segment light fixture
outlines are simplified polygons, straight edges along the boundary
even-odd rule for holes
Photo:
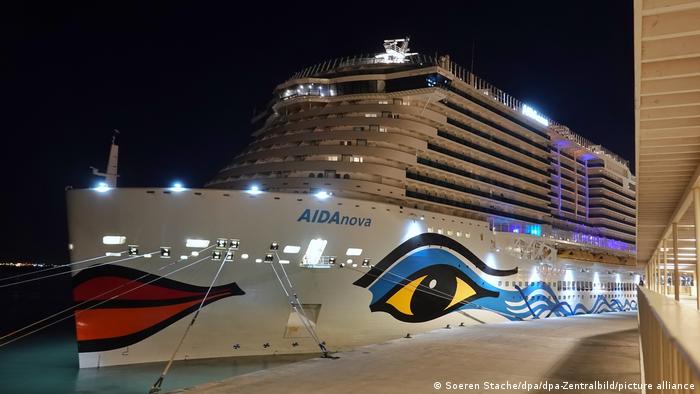
[[[181,255],[180,258],[180,260],[186,260],[190,257],[187,255]]]
[[[257,195],[262,193],[262,192],[259,187],[260,186],[254,185],[252,185],[246,192],[252,195]]]
[[[170,191],[175,192],[181,192],[187,189],[179,182],[175,182],[170,189]]]
[[[331,193],[324,191],[317,191],[319,192],[315,193],[315,197],[316,197],[321,200],[324,200],[332,196],[332,193]]]
[[[208,247],[210,242],[209,240],[199,239],[187,239],[186,242],[186,247],[191,248],[203,248]]]
[[[279,263],[282,264],[288,264],[291,262],[288,260],[279,260]]]
[[[110,257],[120,257],[121,255],[121,253],[119,252],[107,252],[106,251],[105,256]]]
[[[249,258],[249,255],[245,253],[244,252],[241,256],[242,259],[244,260]]]
[[[255,263],[262,263],[263,260],[259,258],[256,258],[255,261]]]
[[[152,254],[148,253],[149,254],[145,254],[141,257],[147,258],[151,258],[152,256]]]
[[[350,264],[354,261],[351,259],[347,259],[346,262],[348,264]]]
[[[199,252],[197,251],[192,251],[191,254],[191,256],[195,257],[199,256]]]
[[[160,250],[160,257],[163,258],[169,258],[171,254],[171,250],[170,247],[161,247]]]
[[[138,255],[138,245],[128,245],[128,255],[130,256],[134,256]]]
[[[110,190],[111,189],[107,183],[103,182],[99,182],[93,189],[94,190],[101,193],[104,193]]]

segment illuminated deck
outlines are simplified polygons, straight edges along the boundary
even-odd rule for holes
[[[352,352],[342,353],[337,360],[313,359],[191,388],[179,392],[208,394],[235,393],[381,392],[386,393],[455,391],[447,389],[447,383],[481,384],[481,388],[461,391],[484,392],[484,382],[499,384],[520,382],[537,383],[547,381],[552,384],[601,381],[640,383],[639,351],[636,313],[607,313],[601,315],[507,323],[465,328],[442,329],[408,339],[400,339],[381,344],[363,347]],[[442,387],[438,391],[432,386],[438,381]],[[600,389],[595,393],[619,391]],[[621,390],[622,393],[639,392],[634,390]],[[526,390],[507,390],[507,392],[526,392]],[[529,390],[533,392],[546,392],[542,390]]]

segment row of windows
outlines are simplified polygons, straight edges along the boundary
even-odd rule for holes
[[[451,84],[446,84],[444,88],[459,95],[459,96],[464,98],[501,116],[515,123],[529,131],[534,133],[548,140],[549,140],[549,136],[544,132],[540,131],[514,116],[490,104],[483,101],[479,100],[474,97]]]
[[[599,223],[594,225],[575,219],[562,216],[557,214],[553,214],[554,218],[586,226],[599,227],[605,228],[611,230],[630,235],[631,236],[636,237],[636,233],[631,231],[622,230],[603,223]],[[606,237],[612,239],[617,240],[628,243],[631,241],[628,239],[617,238],[606,234]]]
[[[627,212],[609,205],[605,202],[601,203],[603,204],[589,204],[589,209],[596,209],[598,208],[605,209],[624,215],[633,219],[637,218],[636,217],[636,214]]]
[[[547,183],[525,176],[486,162],[451,150],[428,142],[428,149],[467,162],[478,165],[485,168],[519,179],[544,188],[549,189],[549,185]]]
[[[544,200],[548,200],[548,196],[534,192],[486,177],[468,172],[445,164],[439,163],[423,157],[418,157],[416,162],[435,168],[439,169],[468,178],[503,188],[521,193],[526,195]]]
[[[440,197],[417,191],[407,190],[406,193],[406,197],[421,199],[422,200],[451,206],[489,214],[537,224],[548,224],[545,221],[531,217],[510,212],[507,212],[493,208],[478,206],[473,204],[457,201],[444,197]]]
[[[547,146],[536,143],[536,142],[521,135],[504,128],[485,118],[467,109],[450,102],[446,100],[442,100],[441,103],[447,107],[490,126],[504,133],[527,143],[543,151],[549,156],[549,150]],[[520,147],[516,147],[509,143],[473,128],[469,128],[469,131],[488,139],[493,139],[499,143],[510,147],[515,150],[521,151]],[[544,162],[546,160],[527,151],[525,154]]]
[[[523,162],[505,154],[502,154],[496,151],[453,135],[442,130],[438,130],[438,136],[445,138],[476,150],[482,152],[486,153],[492,156],[511,163],[537,173],[544,175],[548,175],[547,171]],[[457,127],[463,130],[463,124],[448,117],[447,123]]]
[[[589,198],[591,199],[596,198],[601,198],[606,199],[621,205],[628,207],[628,208],[636,210],[636,207],[633,205],[618,199],[617,198],[606,195],[599,192],[595,192],[591,191],[589,194]]]
[[[485,191],[478,190],[464,186],[422,175],[411,173],[410,172],[406,174],[406,178],[417,180],[435,185],[470,194],[487,198],[487,199],[499,201],[509,204],[538,211],[545,213],[549,213],[549,209],[524,202],[503,196],[503,194],[490,193]]]

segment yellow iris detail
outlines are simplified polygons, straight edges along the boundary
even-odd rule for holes
[[[404,286],[386,301],[387,304],[391,305],[400,312],[406,315],[412,316],[411,303],[414,294],[418,287],[428,275],[424,275],[412,281]],[[446,310],[468,298],[476,294],[476,292],[469,284],[455,276],[456,284],[455,292],[448,306],[443,309]]]
[[[425,275],[414,280],[403,287],[387,300],[386,303],[393,306],[400,312],[406,315],[413,315],[411,308],[411,301],[414,293],[417,288],[420,284],[428,275]]]
[[[445,310],[462,301],[476,294],[476,291],[468,284],[456,276],[456,286],[455,293],[452,300],[449,305],[445,309]]]

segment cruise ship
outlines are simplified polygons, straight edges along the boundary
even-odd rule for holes
[[[442,328],[467,329],[470,325],[637,309],[634,285],[641,279],[635,258],[635,180],[625,160],[559,124],[451,61],[449,56],[432,57],[409,52],[409,39],[386,40],[380,53],[324,61],[296,73],[275,88],[269,104],[252,121],[253,141],[203,188],[116,188],[117,145],[113,144],[104,182],[95,188],[67,191],[68,219],[80,368],[184,359],[301,353],[331,353]]]

